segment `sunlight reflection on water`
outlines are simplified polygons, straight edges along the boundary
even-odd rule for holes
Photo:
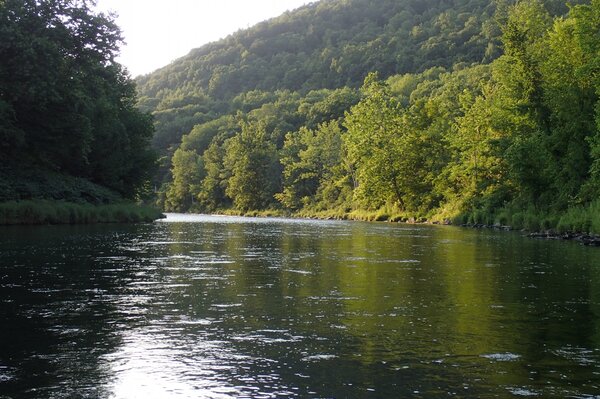
[[[568,243],[529,240],[517,234],[431,226],[170,214],[166,220],[150,225],[15,229],[0,238],[0,283],[4,329],[0,329],[0,355],[0,396],[41,398],[86,397],[125,399],[152,398],[419,397],[590,397],[600,391],[600,337],[597,333],[600,322],[600,252]]]

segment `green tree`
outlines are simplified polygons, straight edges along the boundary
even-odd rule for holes
[[[504,111],[503,104],[496,95],[495,88],[492,84],[487,83],[478,91],[465,90],[459,97],[461,106],[464,114],[455,119],[456,129],[448,139],[453,156],[445,171],[444,176],[451,187],[450,192],[446,191],[447,200],[458,210],[470,210],[486,206],[502,206],[504,201],[509,198],[511,184],[508,173],[508,167],[505,153],[509,142],[503,129],[508,121]]]
[[[548,139],[548,148],[553,160],[553,191],[559,194],[557,199],[565,205],[594,199],[593,190],[589,191],[590,185],[585,182],[589,180],[593,154],[589,146],[598,131],[595,118],[599,95],[598,76],[600,72],[600,38],[598,34],[599,18],[599,3],[595,1],[590,5],[574,6],[567,19],[557,19],[549,33],[547,41],[547,54],[541,67],[544,78],[544,101],[551,114],[550,124],[551,130]]]
[[[403,188],[400,181],[403,172],[397,164],[403,150],[399,141],[403,126],[402,111],[398,103],[390,94],[387,85],[380,81],[377,74],[373,73],[366,78],[362,88],[364,98],[346,114],[344,123],[347,130],[344,139],[348,149],[348,155],[352,163],[356,166],[358,185],[356,192],[357,197],[364,205],[377,207],[388,201],[392,201],[403,206]]]
[[[338,120],[319,125],[315,131],[303,127],[296,133],[287,133],[280,161],[283,167],[283,191],[275,196],[286,208],[297,209],[311,205],[317,202],[327,201],[329,206],[334,206],[343,192],[343,187],[352,188],[347,184],[348,180],[342,165],[343,159],[342,134]]]
[[[221,207],[225,207],[230,205],[230,200],[226,197],[225,190],[227,186],[227,172],[224,165],[225,150],[223,144],[223,136],[217,136],[212,141],[208,149],[204,152],[203,157],[205,172],[205,177],[202,182],[200,191],[198,195],[198,199],[201,208],[207,211],[214,211]]]
[[[529,0],[518,3],[509,9],[506,23],[503,27],[503,41],[505,54],[493,64],[493,79],[494,89],[490,91],[489,106],[491,110],[492,126],[495,135],[501,145],[498,149],[506,162],[508,173],[504,178],[508,179],[514,187],[515,193],[524,202],[541,206],[549,201],[548,185],[551,179],[548,162],[551,158],[546,144],[549,131],[550,113],[544,102],[544,89],[541,63],[545,56],[545,39],[551,24],[551,18],[539,0]]]
[[[574,9],[572,14],[576,21],[575,26],[575,35],[582,50],[586,55],[586,60],[579,72],[588,77],[590,85],[594,87],[596,95],[595,115],[596,125],[596,133],[588,139],[591,147],[591,153],[592,163],[590,168],[591,176],[589,182],[583,187],[582,196],[588,199],[596,199],[600,197],[600,101],[598,100],[600,97],[600,40],[598,36],[597,28],[600,24],[600,0],[592,0],[590,6],[579,6]]]
[[[226,141],[224,145],[225,151],[223,165],[229,176],[226,183],[225,193],[233,201],[233,205],[239,210],[243,211],[263,209],[274,203],[274,195],[278,192],[280,184],[280,165],[278,161],[276,146],[269,139],[264,123],[258,122],[250,122],[241,120],[240,124],[241,132]]]
[[[92,2],[85,0],[5,0],[0,3],[0,120],[0,134],[3,139],[0,154],[13,168],[28,167],[52,170],[88,179],[113,189],[128,197],[134,197],[137,191],[152,175],[155,156],[149,149],[149,142],[153,132],[151,118],[135,109],[136,95],[134,85],[127,73],[115,60],[121,41],[121,33],[111,17],[91,11]]]
[[[167,211],[187,211],[193,206],[200,189],[204,173],[204,166],[201,158],[194,150],[184,150],[180,148],[176,150],[172,158],[172,170],[173,179],[166,194],[166,198],[165,207]]]
[[[393,203],[404,209],[414,209],[418,204],[416,198],[422,191],[422,173],[427,171],[420,167],[426,155],[423,151],[429,143],[428,137],[412,126],[408,116],[395,98],[391,95],[387,84],[378,80],[376,74],[370,74],[365,80],[363,87],[363,100],[348,112],[344,123],[348,131],[344,136],[349,158],[356,170],[358,185],[355,191],[355,195],[359,202],[368,207],[379,207],[386,203]]]

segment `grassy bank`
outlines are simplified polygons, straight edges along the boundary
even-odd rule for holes
[[[509,207],[492,210],[477,210],[459,213],[452,209],[438,209],[429,213],[411,213],[403,211],[396,206],[390,205],[374,210],[342,208],[326,209],[315,209],[305,208],[292,212],[281,209],[276,209],[241,211],[234,209],[219,209],[216,214],[256,217],[292,217],[331,220],[379,221],[392,222],[446,224],[486,227],[502,227],[507,230],[523,230],[531,232],[542,232],[552,234],[574,233],[600,235],[600,199],[585,206],[574,206],[562,212],[541,211],[533,208],[524,209],[517,207]]]
[[[574,206],[564,211],[542,211],[534,208],[522,209],[508,207],[490,211],[478,210],[462,214],[455,218],[454,222],[458,224],[498,226],[505,226],[515,229],[533,232],[549,232],[562,234],[567,233],[582,233],[600,235],[600,199],[584,206]]]
[[[280,210],[240,212],[229,210],[223,213],[247,216],[287,216],[307,218],[366,221],[379,221],[413,223],[425,223],[499,227],[509,230],[523,230],[531,232],[545,232],[553,234],[578,233],[600,235],[600,200],[585,206],[574,206],[565,211],[559,212],[542,211],[531,208],[526,210],[508,207],[490,211],[480,210],[465,212],[452,216],[447,210],[425,214],[421,213],[407,213],[393,206],[386,206],[376,210],[352,209],[343,208],[324,210],[317,210],[303,209],[290,214]]]
[[[105,205],[97,205],[47,200],[25,200],[23,201],[11,201],[0,203],[0,225],[32,225],[55,224],[80,224],[103,223],[125,223],[150,222],[163,217],[162,212],[150,207],[137,205],[132,203],[121,203]]]
[[[470,212],[454,213],[447,210],[439,210],[428,213],[407,213],[393,206],[386,206],[376,210],[348,209],[316,210],[304,209],[295,213],[294,216],[312,218],[349,220],[444,224],[498,227],[502,225],[505,229],[524,230],[531,232],[572,233],[579,233],[600,235],[600,199],[585,206],[574,206],[564,211],[544,211],[533,209],[510,208],[510,207],[493,210],[474,210]]]
[[[442,220],[437,218],[432,214],[413,212],[413,213],[404,211],[393,205],[387,205],[378,209],[370,210],[357,208],[353,209],[344,207],[324,210],[306,208],[296,212],[294,215],[300,217],[324,219],[350,220],[363,221],[379,221],[396,222],[415,223],[438,222]]]
[[[0,225],[80,224],[103,223],[123,223],[150,222],[163,217],[162,213],[156,209],[146,206],[141,206],[125,199],[118,193],[85,179],[71,176],[48,170],[37,168],[20,168],[1,166],[0,171]]]
[[[281,209],[254,210],[242,211],[232,208],[218,210],[212,213],[221,215],[255,217],[282,217],[303,218],[329,220],[381,221],[419,223],[425,223],[429,221],[437,223],[438,219],[430,219],[430,215],[420,214],[416,214],[404,212],[393,206],[386,206],[376,210],[354,209],[343,208],[325,209],[309,209],[305,208],[297,211],[292,211]]]
[[[426,222],[427,218],[420,216],[416,216],[402,212],[393,207],[384,207],[377,210],[368,210],[356,209],[352,210],[341,208],[335,209],[321,210],[305,209],[294,211],[279,209],[254,210],[242,211],[232,208],[219,210],[213,213],[223,215],[253,217],[280,217],[307,218],[329,220],[333,220],[380,221],[405,222],[411,221],[420,222]]]
[[[288,217],[292,216],[290,213],[280,209],[253,210],[243,211],[231,208],[229,209],[222,209],[213,213],[217,214],[231,216],[257,217]]]

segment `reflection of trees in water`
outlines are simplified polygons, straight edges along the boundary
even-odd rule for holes
[[[126,380],[124,370],[157,372],[170,366],[163,374],[196,389],[252,387],[274,395],[295,387],[299,396],[353,397],[359,392],[381,397],[410,396],[415,391],[434,396],[459,389],[473,397],[506,392],[507,385],[543,394],[557,388],[573,394],[586,394],[582,387],[593,381],[599,360],[592,349],[598,348],[598,288],[600,273],[590,265],[598,264],[600,253],[568,243],[525,239],[516,234],[430,226],[333,222],[262,222],[225,223],[170,223],[142,226],[14,229],[0,240],[2,312],[1,342],[11,342],[0,349],[0,371],[15,378],[0,383],[3,393],[17,395],[33,388],[32,397],[89,396],[107,397]]]

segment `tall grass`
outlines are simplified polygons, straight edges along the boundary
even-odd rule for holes
[[[557,225],[557,230],[560,232],[565,232],[569,231],[574,232],[585,232],[597,234],[600,234],[600,200],[596,200],[587,206],[579,206],[571,208],[559,218]]]
[[[510,226],[514,229],[522,229],[530,231],[552,231],[558,233],[567,233],[565,232],[600,234],[600,200],[597,200],[587,205],[582,205],[570,207],[565,211],[541,211],[534,208],[523,209],[516,207],[509,207],[498,209],[492,211],[476,210],[461,214],[454,219],[456,224],[477,224]]]
[[[131,203],[122,203],[106,205],[97,205],[73,203],[61,201],[37,200],[27,200],[25,201],[12,201],[0,203],[0,225],[15,225],[20,224],[29,225],[52,224],[79,224],[102,223],[125,223],[150,222],[163,217],[160,211],[146,206],[141,206]]]
[[[414,221],[417,222],[425,222],[429,219],[431,215],[423,214],[419,212],[410,213],[402,210],[399,207],[389,204],[377,209],[365,209],[359,208],[341,207],[329,209],[318,209],[304,208],[293,213],[294,216],[324,219],[352,220],[363,221],[377,221],[400,222]]]

